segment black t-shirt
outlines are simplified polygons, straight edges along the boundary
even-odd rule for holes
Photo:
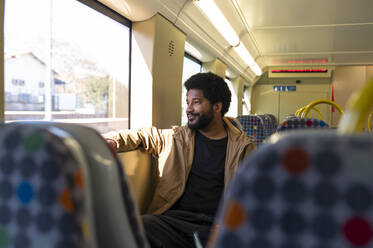
[[[197,130],[195,138],[195,146],[193,164],[187,182],[185,192],[181,197],[174,205],[172,209],[184,210],[194,212],[203,213],[214,217],[224,188],[224,173],[227,141],[228,141],[227,137],[219,140],[212,140],[204,136],[199,132]]]

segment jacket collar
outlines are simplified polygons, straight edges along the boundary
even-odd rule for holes
[[[242,132],[242,131],[235,127],[229,119],[225,117],[223,117],[223,120],[228,134],[228,138],[233,139],[231,140],[235,140],[237,139],[241,136]]]

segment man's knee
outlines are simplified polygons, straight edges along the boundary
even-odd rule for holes
[[[141,216],[146,235],[149,243],[152,248],[160,248],[164,247],[162,243],[159,239],[159,237],[162,237],[160,233],[158,233],[159,231],[159,217],[155,215],[150,215],[146,214]]]
[[[183,228],[181,223],[178,221],[173,222],[169,219],[165,220],[166,217],[161,215],[142,215],[142,219],[147,238],[152,248],[154,247],[161,248],[168,247],[166,248],[183,247],[193,247],[193,242],[192,231],[189,237],[182,234],[177,230],[175,230],[175,226],[180,226],[178,227]]]

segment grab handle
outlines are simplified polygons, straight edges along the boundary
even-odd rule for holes
[[[327,99],[318,99],[320,100],[316,100],[307,105],[303,113],[302,112],[302,117],[306,117],[311,109],[312,108],[316,105],[323,103],[326,103],[335,107],[342,116],[344,113],[342,109],[339,105],[334,102]]]
[[[345,113],[342,117],[338,127],[338,132],[342,134],[348,134],[355,133],[361,130],[368,116],[373,105],[373,79],[369,80],[362,89],[350,97],[347,104],[347,109]]]

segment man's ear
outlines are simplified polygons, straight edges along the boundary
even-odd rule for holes
[[[216,102],[213,107],[213,110],[216,112],[221,112],[222,108],[222,102]]]

